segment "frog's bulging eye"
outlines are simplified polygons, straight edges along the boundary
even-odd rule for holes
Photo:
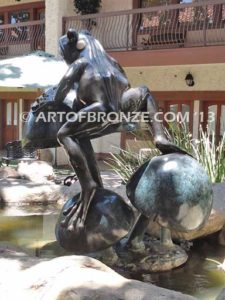
[[[73,29],[69,29],[67,32],[67,37],[70,43],[76,43],[78,39],[78,33]]]
[[[79,50],[83,50],[86,46],[86,41],[83,39],[79,39],[76,45],[76,48]]]

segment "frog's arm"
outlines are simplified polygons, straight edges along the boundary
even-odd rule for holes
[[[88,63],[86,60],[80,59],[71,64],[68,70],[64,76],[61,80],[58,86],[54,99],[55,102],[59,104],[62,103],[68,93],[73,86],[74,84],[79,82],[82,75]]]

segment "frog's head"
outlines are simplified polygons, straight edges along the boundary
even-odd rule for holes
[[[62,36],[59,40],[59,46],[62,57],[63,57],[67,64],[71,64],[80,57],[80,54],[82,50],[86,47],[86,42],[84,37],[85,33],[81,34],[80,34],[75,30],[73,29],[69,29],[66,35]],[[91,33],[87,33],[86,34],[90,34]]]

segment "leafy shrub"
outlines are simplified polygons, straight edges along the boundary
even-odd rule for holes
[[[209,127],[205,132],[200,126],[199,135],[199,139],[194,139],[185,124],[170,123],[166,132],[167,137],[176,145],[185,150],[198,160],[198,161],[205,169],[213,183],[219,182],[223,182],[225,178],[225,132],[217,144],[215,133],[209,130]],[[150,139],[150,135],[137,132],[134,134],[137,136],[143,135],[142,139],[146,141],[146,148],[152,149],[145,155],[141,154],[141,152],[137,153],[128,148],[127,150],[121,149],[119,154],[111,154],[112,157],[108,163],[113,170],[119,175],[125,184],[137,169],[142,164],[153,157],[161,153],[155,148]]]

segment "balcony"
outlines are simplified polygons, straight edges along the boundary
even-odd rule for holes
[[[63,17],[64,33],[69,28],[75,28],[78,30],[86,29],[90,30],[95,37],[101,42],[106,50],[111,51],[122,51],[151,50],[177,48],[186,48],[193,47],[225,45],[225,0],[214,0],[194,3],[162,6],[148,8],[114,12],[103,13],[90,15],[67,17]]]
[[[10,57],[27,54],[36,50],[44,50],[45,46],[45,22],[41,20],[42,21],[35,21],[25,22],[13,24],[6,24],[0,26],[0,59],[8,58]]]

